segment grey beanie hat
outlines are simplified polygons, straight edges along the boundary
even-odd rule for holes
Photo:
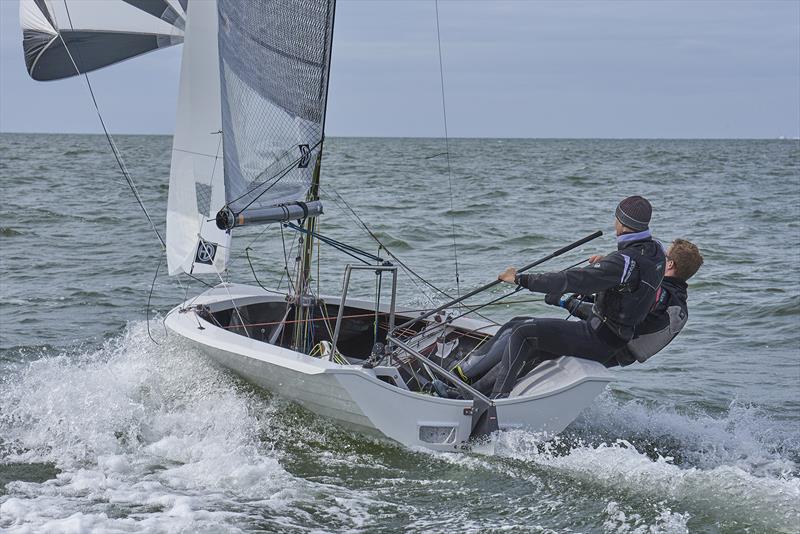
[[[622,200],[616,209],[616,218],[625,226],[637,231],[643,231],[648,229],[652,213],[652,207],[648,200],[640,196],[631,196]]]

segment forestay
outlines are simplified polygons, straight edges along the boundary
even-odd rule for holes
[[[81,74],[160,48],[182,43],[186,12],[180,2],[171,0],[20,0],[20,20],[23,33],[23,48],[28,74],[38,81],[54,80]]]
[[[221,272],[225,269],[229,255],[230,234],[219,230],[213,222],[214,216],[225,203],[223,172],[223,145],[220,104],[220,82],[217,37],[218,22],[216,0],[207,0],[192,3],[188,17],[181,69],[176,128],[173,140],[167,220],[167,248],[168,270],[171,275],[183,272],[195,274]]]
[[[247,210],[262,209],[289,202],[305,200],[322,146],[334,8],[334,0],[219,0],[219,47],[221,82],[225,180],[228,207],[237,217]]]

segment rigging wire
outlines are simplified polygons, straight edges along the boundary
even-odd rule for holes
[[[227,204],[229,206],[248,195],[254,192],[259,188],[266,185],[273,180],[275,181],[259,193],[238,212],[240,213],[246,209],[254,203],[269,190],[276,185],[293,170],[294,170],[301,161],[308,156],[303,155],[293,160],[275,174],[268,178],[263,182],[254,186],[235,199],[230,200]],[[321,138],[310,150],[314,150],[322,145],[323,139]],[[263,175],[267,171],[265,169],[259,176]],[[258,176],[254,179],[258,180]]]
[[[90,81],[87,74],[81,72],[77,65],[61,32],[57,33],[78,76],[82,75],[85,79],[95,110],[106,138],[111,148],[119,168],[141,209],[145,215],[153,231],[161,244],[162,251],[166,249],[166,244],[150,215],[133,180],[115,143],[107,128],[98,104]],[[70,27],[74,31],[67,0],[64,4]]]
[[[291,290],[294,286],[294,282],[292,279],[290,270],[288,266],[288,258],[292,253],[294,249],[295,242],[293,239],[290,249],[287,254],[285,241],[285,237],[282,224],[280,228],[284,259],[284,272],[282,273],[277,286],[278,290],[283,280],[284,273],[287,277],[287,283],[288,285],[287,294],[291,294]]]
[[[279,291],[268,289],[262,284],[258,278],[253,265],[250,258],[249,251],[252,249],[248,246],[245,250],[246,257],[252,273],[255,281],[264,291],[281,295],[284,294]]]
[[[380,246],[382,246],[387,253],[402,269],[423,296],[424,296],[435,306],[435,301],[417,284],[417,279],[421,281],[440,294],[449,297],[446,293],[423,278],[412,270],[393,254],[371,230],[341,195],[336,190],[331,187],[320,185],[320,189],[326,192],[329,190],[336,195],[330,197],[343,211],[347,217],[365,232],[367,236],[374,240]]]
[[[153,337],[151,333],[150,326],[150,308],[151,300],[155,285],[159,272],[161,266],[163,261],[163,255],[159,254],[159,261],[157,265],[148,296],[147,303],[145,311],[147,331],[149,337],[154,344],[161,345]],[[164,327],[166,332],[166,326]]]
[[[448,181],[450,204],[451,226],[451,231],[453,243],[453,252],[455,268],[455,275],[457,294],[460,298],[460,280],[456,234],[455,225],[455,218],[453,198],[452,175],[450,156],[449,140],[446,107],[445,90],[443,72],[443,66],[440,31],[438,0],[435,0],[436,26],[437,34],[438,54],[440,75],[443,118],[446,149],[446,155],[448,174]]]
[[[376,262],[381,263],[385,261],[382,258],[343,242],[334,239],[324,235],[316,231],[310,231],[302,227],[289,222],[284,222],[282,225],[298,232],[315,238],[319,241],[324,242],[333,248],[347,254],[357,260],[367,265],[371,265],[368,261],[358,256],[362,256]]]
[[[243,317],[231,293],[230,289],[230,285],[225,283],[219,271],[215,267],[215,272],[220,280],[220,285],[225,288],[228,295],[230,301],[241,323],[245,324]],[[251,337],[246,327],[243,328],[245,333],[246,337],[250,338]]]
[[[236,261],[240,259],[245,256],[248,250],[253,250],[252,245],[257,241],[275,224],[271,223],[264,226],[258,234],[245,246],[243,251],[235,256],[232,256],[227,263],[226,267],[226,271],[230,271],[232,266],[236,264]],[[246,236],[242,235],[241,238],[243,238]]]
[[[194,275],[184,271],[182,274],[202,284],[208,288],[212,288],[216,286],[210,284],[209,283]]]
[[[388,256],[398,264],[424,297],[426,298],[435,306],[436,302],[425,292],[420,287],[416,280],[418,280],[442,296],[452,300],[453,298],[450,294],[439,288],[417,273],[406,264],[389,249],[366,224],[363,220],[347,202],[337,190],[329,186],[324,187],[320,185],[320,189],[327,193],[329,191],[333,193],[332,199],[342,208],[346,215],[365,231],[367,235],[371,238],[385,250]],[[492,324],[499,325],[497,321],[480,314],[476,313],[479,317],[492,323]]]

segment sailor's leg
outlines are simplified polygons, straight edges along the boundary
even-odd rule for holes
[[[472,383],[472,387],[473,387],[485,395],[489,395],[492,393],[493,387],[501,367],[499,361],[495,366],[490,369],[478,380]]]
[[[614,355],[625,343],[620,339],[616,345],[609,344],[609,340],[599,335],[586,320],[570,321],[559,319],[538,319],[538,337],[540,350],[561,356],[566,355],[603,362]]]
[[[491,344],[484,353],[476,357],[472,357],[467,361],[454,369],[454,372],[464,380],[468,382],[472,382],[482,376],[499,363],[510,338],[511,331],[510,329],[496,335],[490,342]]]
[[[500,396],[507,396],[515,384],[520,371],[527,361],[535,356],[539,347],[538,336],[539,327],[536,318],[516,325],[513,330],[497,370],[497,377],[493,386],[492,396],[496,398]]]
[[[473,388],[488,396],[492,394],[493,388],[499,373],[503,367],[500,361],[490,369],[479,379],[471,384]],[[518,376],[524,376],[543,360],[557,358],[558,355],[537,351],[535,358],[527,360],[518,374]],[[502,359],[502,352],[500,352],[500,359]]]
[[[494,395],[506,395],[513,389],[521,369],[532,359],[546,359],[566,355],[570,355],[602,362],[611,358],[619,346],[612,346],[599,337],[586,321],[568,321],[560,319],[535,319],[521,324],[512,331],[508,349],[504,355],[498,377],[493,390]]]
[[[518,324],[522,322],[530,319],[530,317],[515,317],[503,325],[493,337],[482,346],[475,351],[467,360],[453,369],[454,372],[465,381],[471,382],[481,377],[500,362],[504,351],[514,327]]]

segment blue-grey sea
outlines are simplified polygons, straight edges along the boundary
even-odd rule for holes
[[[690,282],[688,327],[666,350],[646,363],[612,371],[617,379],[562,435],[549,443],[521,430],[500,435],[482,452],[436,453],[409,449],[355,435],[230,375],[165,331],[160,319],[172,306],[203,289],[199,282],[167,278],[163,264],[153,286],[149,326],[145,313],[161,251],[102,136],[1,134],[0,143],[0,532],[726,532],[800,532],[800,142],[793,140],[534,140],[468,139],[451,141],[452,205],[443,140],[332,138],[325,144],[322,233],[372,251],[378,249],[336,197],[338,192],[398,257],[433,284],[455,293],[453,225],[462,291],[490,281],[505,267],[529,262],[598,229],[607,235],[541,268],[556,269],[613,248],[613,208],[622,197],[639,193],[653,201],[653,233],[666,243],[679,236],[699,244],[706,263]],[[119,136],[117,142],[153,218],[164,229],[171,138],[162,136]],[[279,227],[246,229],[235,235],[230,280],[255,284],[244,251],[247,246],[261,284],[279,285],[284,259]],[[318,280],[322,293],[338,293],[347,256],[323,246]],[[486,309],[498,321],[520,314],[564,316],[521,293],[512,302]],[[400,303],[421,308],[439,300],[434,292],[401,277]],[[370,298],[375,288],[367,276],[355,292]]]

